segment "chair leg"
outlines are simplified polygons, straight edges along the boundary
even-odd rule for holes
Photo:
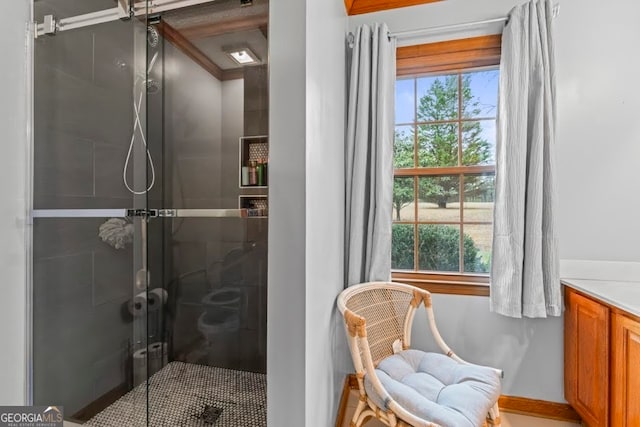
[[[359,418],[364,409],[368,406],[367,405],[363,400],[359,400],[355,411],[351,421],[351,427],[360,427],[361,425],[362,424],[358,424]]]
[[[356,426],[360,426],[364,425],[366,421],[370,418],[377,418],[375,412],[370,409],[367,409],[360,414],[359,418],[356,423]]]
[[[490,426],[498,427],[501,426],[501,420],[499,408],[497,401],[494,406],[491,408],[487,417],[487,421]]]

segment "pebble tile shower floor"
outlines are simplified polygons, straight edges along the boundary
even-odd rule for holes
[[[219,427],[266,427],[266,376],[262,374],[177,362],[171,362],[149,379],[149,425],[153,427],[167,426],[174,427],[208,426]],[[143,383],[131,391],[87,422],[84,426],[99,427],[137,427],[146,425],[146,406],[147,402],[146,387]]]

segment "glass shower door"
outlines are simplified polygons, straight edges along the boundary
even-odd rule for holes
[[[243,182],[242,168],[258,161],[266,169],[268,146],[267,12],[264,3],[234,11],[255,27],[231,34],[216,34],[217,27],[228,19],[227,4],[202,0],[160,0],[135,2],[135,16],[119,19],[124,0],[34,0],[39,35],[35,43],[33,275],[33,404],[64,407],[65,419],[93,426],[185,425],[220,421],[250,425],[266,424],[266,347],[267,183],[265,169],[262,185]],[[214,37],[190,40],[209,53],[233,39],[244,46],[250,40],[259,60],[253,66],[230,65],[213,73],[185,52],[185,39],[176,28],[186,19],[198,24],[205,17],[213,18]]]
[[[146,15],[73,28],[59,24],[67,17],[94,16],[113,6],[113,1],[39,0],[34,3],[36,22],[50,23],[58,31],[39,35],[35,42],[34,69],[33,213],[32,332],[32,401],[35,405],[64,407],[65,419],[90,425],[108,422],[134,426],[147,425],[147,382],[150,366],[149,351],[153,294],[149,293],[153,280],[161,280],[161,271],[154,277],[147,248],[153,231],[149,229],[149,200],[161,179],[151,160],[163,162],[148,140],[148,103],[150,58],[148,45],[154,36],[148,31]]]
[[[206,8],[177,10],[163,16],[158,23],[150,23],[158,31],[159,45],[149,49],[149,62],[155,65],[148,75],[155,93],[148,93],[147,114],[149,139],[154,159],[162,157],[162,195],[149,191],[148,205],[158,216],[149,219],[149,264],[152,291],[168,296],[160,318],[148,318],[150,345],[168,347],[169,363],[156,373],[154,368],[148,385],[150,425],[265,425],[265,372],[266,275],[267,211],[254,205],[266,202],[266,185],[242,188],[240,178],[240,151],[244,153],[243,161],[268,158],[267,126],[258,127],[254,116],[265,117],[263,106],[266,101],[266,65],[230,70],[226,78],[204,67],[185,52],[185,45],[207,52],[230,41],[227,33],[213,39],[187,38],[184,23],[188,18],[202,22],[221,13],[216,9],[232,6],[215,3]],[[257,28],[250,30],[251,39],[267,45],[264,34]],[[243,40],[248,34],[234,33],[235,43]],[[153,152],[156,147],[162,147],[162,154]],[[244,8],[241,13],[250,13],[252,8]],[[223,58],[215,58],[221,65]]]

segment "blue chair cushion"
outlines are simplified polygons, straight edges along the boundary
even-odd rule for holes
[[[461,364],[443,354],[429,353],[416,350],[406,350],[385,358],[379,364],[376,373],[384,388],[397,403],[416,416],[425,420],[436,423],[444,427],[475,427],[482,426],[489,410],[499,398],[501,390],[500,377],[495,370],[483,366]],[[378,407],[388,410],[386,403],[375,391],[370,379],[365,375],[365,388],[369,397]]]

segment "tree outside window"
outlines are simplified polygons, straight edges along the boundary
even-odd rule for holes
[[[462,73],[398,79],[396,87],[396,123],[394,153],[395,176],[393,205],[394,213],[392,265],[394,269],[421,271],[469,273],[488,273],[491,253],[491,233],[495,164],[495,121],[497,102],[498,70],[481,70]]]

